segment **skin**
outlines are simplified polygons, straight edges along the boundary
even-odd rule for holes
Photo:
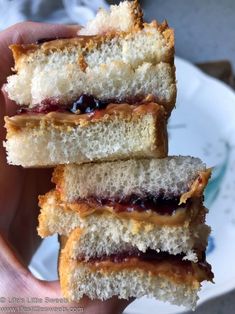
[[[38,204],[38,195],[48,192],[51,188],[51,169],[25,169],[7,164],[5,150],[1,143],[0,150],[0,237],[0,297],[10,298],[15,297],[21,298],[34,297],[43,298],[43,303],[37,304],[41,306],[61,306],[55,303],[49,304],[44,302],[44,297],[57,298],[62,298],[59,281],[49,282],[39,280],[32,275],[27,267],[35,251],[40,243],[40,239],[36,232],[37,222],[37,217],[39,213]],[[44,24],[29,22],[23,22],[15,25],[1,32],[0,33],[0,134],[0,143],[5,140],[4,115],[13,116],[16,112],[16,104],[8,99],[3,87],[6,82],[7,76],[11,74],[11,69],[14,64],[11,52],[8,47],[12,43],[23,44],[31,43],[41,38],[68,37],[76,36],[78,31],[78,26],[72,26]],[[104,302],[98,301],[92,301],[85,297],[79,303],[61,304],[67,307],[84,307],[83,313],[90,314],[122,313],[129,302],[115,298],[109,300]],[[10,304],[6,303],[0,303],[0,306],[19,306],[16,301]],[[51,312],[42,311],[46,314]],[[24,303],[26,306],[31,304]]]

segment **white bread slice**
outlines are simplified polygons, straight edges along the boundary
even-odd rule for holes
[[[86,26],[79,31],[79,35],[90,35],[103,34],[109,32],[126,32],[130,31],[134,28],[142,25],[143,21],[143,14],[137,1],[124,1],[119,3],[119,5],[111,5],[109,12],[101,8],[97,13],[96,17],[92,20],[88,22]]]
[[[186,275],[185,280],[176,280],[182,270],[179,266],[175,265],[172,270],[172,263],[162,264],[159,268],[165,268],[165,272],[155,270],[154,265],[152,267],[147,264],[143,266],[137,262],[131,266],[127,262],[122,265],[118,265],[114,263],[104,264],[106,263],[96,263],[96,266],[70,259],[62,252],[59,258],[59,270],[60,282],[63,296],[71,301],[79,301],[85,295],[92,299],[97,299],[106,300],[115,295],[123,299],[127,299],[132,297],[137,298],[144,296],[155,297],[156,299],[178,305],[182,305],[188,308],[195,308],[198,297],[197,294],[200,289],[201,281],[206,280],[211,280],[213,275],[211,273],[208,275],[204,273],[196,275],[197,269],[197,263],[192,268],[194,269],[193,274]],[[171,273],[173,269],[174,274]]]
[[[171,156],[160,159],[155,158],[147,159],[132,159],[124,161],[119,161],[100,163],[92,163],[81,165],[72,165],[60,166],[56,168],[53,177],[53,181],[60,190],[61,196],[64,201],[72,202],[78,199],[85,199],[91,197],[96,197],[102,199],[115,199],[119,200],[135,194],[143,198],[150,195],[156,197],[161,197],[171,199],[175,197],[179,197],[184,193],[188,192],[195,181],[200,177],[203,181],[200,187],[200,192],[202,193],[210,175],[210,171],[206,170],[206,166],[200,159],[187,156]]]
[[[82,255],[88,258],[96,253],[98,256],[105,254],[109,255],[123,249],[130,247],[135,247],[144,252],[149,248],[156,250],[166,251],[172,254],[184,253],[187,259],[197,261],[197,251],[203,252],[207,244],[207,240],[210,229],[204,222],[205,208],[197,204],[193,205],[187,216],[183,220],[174,223],[170,220],[161,221],[157,214],[151,213],[155,220],[148,219],[148,215],[136,217],[136,215],[122,215],[111,211],[111,207],[102,210],[98,207],[96,212],[85,213],[84,208],[75,204],[63,203],[57,193],[53,191],[40,198],[40,202],[41,212],[39,216],[39,221],[38,234],[42,237],[50,236],[56,233],[68,236],[74,230],[69,242],[70,251],[69,256]],[[81,235],[77,227],[85,229],[77,246],[77,238]],[[179,219],[177,212],[173,218]],[[192,214],[193,212],[198,214]]]
[[[52,166],[60,164],[92,162],[91,161],[149,157],[155,156],[161,158],[167,155],[168,147],[165,111],[160,105],[149,103],[137,107],[125,104],[121,105],[109,105],[106,109],[98,113],[99,117],[87,114],[83,115],[69,114],[53,112],[45,115],[39,114],[30,115],[26,114],[5,118],[7,133],[7,140],[5,144],[8,156],[8,163],[25,167],[48,166]]]
[[[47,42],[40,45],[33,44],[24,46],[16,45],[11,46],[15,61],[15,69],[17,74],[10,76],[6,88],[10,98],[21,105],[28,105],[32,107],[51,98],[62,104],[70,104],[83,94],[90,94],[101,100],[109,100],[122,102],[130,100],[135,103],[135,99],[142,99],[151,94],[158,103],[164,105],[169,115],[174,106],[176,94],[174,59],[174,33],[165,22],[161,25],[154,21],[150,24],[143,24],[140,15],[140,11],[136,2],[132,4],[121,4],[115,14],[117,19],[123,20],[129,10],[129,15],[133,16],[130,26],[124,26],[125,31],[121,32],[112,28],[107,34],[92,36],[84,36],[71,39],[64,39]],[[102,28],[111,26],[107,17],[102,23]],[[134,10],[138,14],[133,14]],[[105,27],[103,23],[108,23]]]
[[[198,255],[205,251],[207,245],[207,241],[210,229],[207,225],[203,224],[188,226],[186,224],[177,227],[161,226],[155,226],[143,222],[138,224],[133,220],[129,221],[122,219],[113,218],[107,215],[105,217],[96,215],[95,217],[89,218],[89,227],[82,229],[78,228],[70,233],[65,249],[67,257],[75,259],[78,258],[84,258],[85,261],[95,256],[100,257],[100,256],[116,254],[120,252],[127,251],[133,249],[137,249],[142,252],[146,252],[148,248],[156,251],[167,252],[173,255],[181,254],[185,254],[184,260],[189,260],[194,262],[198,262]],[[144,230],[136,232],[138,227]],[[93,220],[93,226],[91,224]]]

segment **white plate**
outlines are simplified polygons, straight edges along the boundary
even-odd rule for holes
[[[208,261],[212,264],[215,275],[215,284],[206,284],[201,290],[199,304],[211,298],[229,291],[235,287],[235,252],[233,244],[235,240],[235,210],[234,206],[235,198],[235,127],[235,93],[224,84],[204,74],[194,66],[176,57],[176,62],[178,86],[178,93],[176,109],[172,114],[169,124],[170,148],[170,154],[192,155],[200,158],[206,162],[208,166],[215,166],[214,173],[207,190],[206,197],[206,203],[210,210],[207,221],[213,230],[209,243],[208,255]],[[56,272],[58,245],[55,236],[44,241],[32,260],[31,269],[42,278],[50,280],[57,278]],[[169,314],[181,313],[185,309],[153,300],[155,299],[141,298],[130,305],[124,312],[130,314],[146,314],[153,313]]]

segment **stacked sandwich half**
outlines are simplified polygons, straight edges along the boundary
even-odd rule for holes
[[[203,205],[203,192],[210,176],[210,171],[198,158],[178,156],[168,156],[167,120],[175,104],[176,92],[174,60],[174,35],[167,23],[159,24],[155,21],[149,24],[143,23],[141,10],[136,0],[132,2],[125,1],[116,6],[111,6],[110,12],[100,10],[95,18],[82,30],[77,38],[53,40],[38,44],[12,46],[16,74],[9,77],[6,89],[10,98],[14,100],[21,106],[17,115],[13,117],[6,117],[7,139],[5,143],[9,163],[29,167],[55,166],[53,177],[55,189],[40,197],[39,235],[45,237],[56,233],[60,235],[59,275],[63,294],[70,300],[78,301],[85,295],[92,299],[108,299],[114,295],[125,298],[147,295],[176,304],[194,308],[201,282],[213,278],[210,266],[205,259],[205,250],[210,229],[205,223],[206,209]]]

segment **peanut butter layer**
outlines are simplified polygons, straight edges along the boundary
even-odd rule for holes
[[[5,126],[8,132],[8,136],[15,133],[19,131],[23,128],[28,128],[28,129],[40,126],[48,126],[52,127],[69,126],[73,127],[74,126],[79,125],[83,127],[95,122],[112,120],[117,117],[121,119],[129,120],[138,119],[142,116],[149,114],[156,116],[160,122],[164,125],[166,120],[165,116],[165,112],[162,106],[152,102],[137,105],[130,105],[126,103],[120,104],[109,104],[106,108],[102,110],[98,110],[91,113],[83,114],[77,114],[62,112],[52,112],[45,114],[26,114],[18,115],[11,117],[5,117]]]
[[[205,280],[212,281],[214,276],[211,270],[211,266],[206,262],[201,262],[195,263],[187,261],[171,256],[172,257],[160,260],[146,261],[142,260],[137,257],[131,257],[127,258],[120,262],[114,262],[108,259],[103,261],[90,261],[92,262],[74,261],[83,266],[88,267],[90,271],[95,272],[107,273],[118,272],[124,270],[130,270],[130,271],[138,269],[150,274],[157,276],[168,279],[176,283],[180,284],[182,283],[190,285],[196,288],[199,287],[201,282]]]
[[[160,214],[155,211],[150,209],[143,211],[139,211],[134,208],[132,210],[130,205],[129,210],[125,211],[117,211],[115,206],[94,206],[88,203],[84,202],[78,202],[71,205],[72,210],[79,212],[80,217],[85,217],[94,214],[99,214],[110,213],[118,217],[126,219],[133,219],[142,222],[142,221],[162,226],[166,225],[177,226],[185,224],[195,220],[201,210],[205,211],[203,207],[199,202],[195,200],[195,202],[187,208],[183,207],[178,208],[170,215],[166,215]]]
[[[64,202],[60,200],[59,192],[53,191],[39,198],[39,204],[42,208],[47,205],[47,200],[53,193],[53,199],[55,199],[55,206],[59,206],[61,208],[65,211],[70,211],[77,212],[81,218],[84,218],[91,215],[113,215],[119,218],[127,219],[131,219],[135,220],[137,224],[146,223],[162,226],[178,226],[202,223],[204,222],[205,218],[206,209],[203,207],[201,199],[194,199],[188,207],[181,207],[177,208],[172,215],[162,215],[156,212],[151,210],[139,211],[133,209],[132,211],[116,211],[114,206],[104,206],[100,204],[82,201],[71,203]]]
[[[181,195],[179,205],[185,203],[186,203],[187,200],[194,197],[199,197],[202,195],[205,188],[206,187],[211,176],[211,169],[207,169],[206,171],[201,171],[196,179],[192,184],[189,190],[185,193]]]

